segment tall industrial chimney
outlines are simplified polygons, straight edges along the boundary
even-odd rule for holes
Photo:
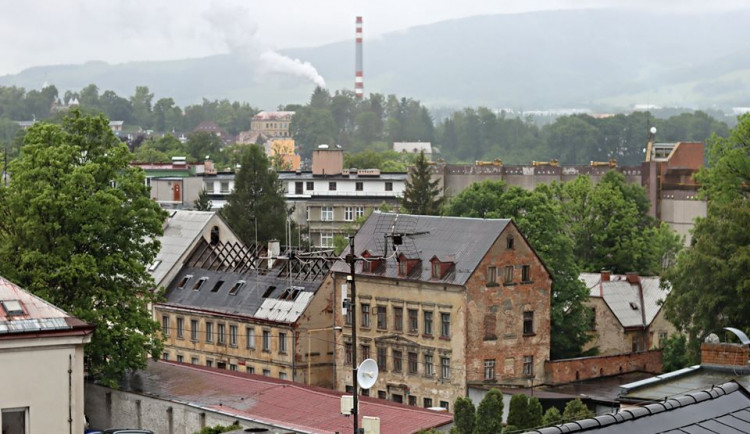
[[[362,43],[363,39],[362,28],[363,24],[362,17],[358,16],[356,19],[356,44],[355,42],[356,49],[355,72],[355,94],[357,98],[362,99],[363,97],[363,50]]]

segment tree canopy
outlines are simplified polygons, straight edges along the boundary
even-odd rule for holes
[[[443,202],[443,197],[440,191],[438,179],[433,180],[431,174],[431,170],[423,151],[421,151],[409,173],[409,177],[406,182],[402,202],[403,210],[408,213],[419,215],[439,215],[441,211],[441,206]]]
[[[497,389],[493,388],[487,392],[477,408],[474,434],[497,434],[502,432],[503,428],[503,394]]]
[[[104,116],[83,116],[79,111],[72,111],[59,125],[40,123],[27,130],[20,157],[10,164],[10,185],[0,188],[0,269],[3,275],[80,319],[96,326],[92,342],[85,347],[85,362],[89,372],[107,382],[111,382],[126,371],[145,367],[147,354],[158,358],[162,347],[158,334],[158,324],[152,320],[148,304],[156,300],[153,281],[145,267],[152,263],[159,249],[158,237],[166,214],[149,196],[143,171],[129,166],[130,154],[126,146],[114,137]]]

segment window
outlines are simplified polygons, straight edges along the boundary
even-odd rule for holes
[[[155,271],[162,261],[160,260],[156,260],[155,262],[148,267],[148,271],[150,272]]]
[[[270,331],[264,329],[262,337],[263,341],[262,343],[263,347],[263,351],[270,351],[270,341],[271,337],[270,335]]]
[[[531,281],[530,270],[530,265],[523,265],[522,268],[522,279],[521,277],[522,282],[529,282]]]
[[[191,364],[197,365],[198,363],[199,365],[199,358],[197,357],[192,357],[191,360]]]
[[[495,359],[488,359],[484,360],[484,380],[494,380],[495,378],[495,369],[496,363]]]
[[[431,269],[432,273],[432,278],[440,278],[440,264],[438,261],[434,261],[433,260]]]
[[[324,247],[333,247],[334,237],[333,233],[327,232],[329,233],[321,233],[321,246]]]
[[[213,361],[211,359],[207,359],[206,362],[206,366],[209,367],[213,367]]]
[[[345,364],[350,365],[352,364],[352,360],[353,356],[352,351],[352,343],[348,342],[346,343],[345,344]]]
[[[394,350],[392,351],[393,359],[393,368],[394,372],[402,372],[402,353],[403,352]]]
[[[377,350],[377,360],[378,368],[382,371],[386,371],[387,355],[387,349],[384,347],[378,347]]]
[[[1,414],[2,418],[2,434],[25,434],[30,431],[27,426],[28,413],[29,409],[28,407],[21,408],[3,409]]]
[[[163,352],[162,356],[162,360],[166,360],[165,361],[169,360],[169,352],[165,351],[166,352]]]
[[[170,325],[169,316],[167,315],[163,315],[162,322],[162,328],[163,336],[165,337],[169,337],[170,333]]]
[[[309,190],[314,190],[314,182],[310,181],[309,181],[307,182],[306,183],[306,189]]]
[[[246,368],[246,372],[250,374],[255,374],[255,368],[252,366],[247,365]]]
[[[448,313],[441,313],[441,337],[445,338],[449,338],[450,336],[450,314]]]
[[[365,328],[369,328],[370,326],[370,305],[368,304],[362,304],[361,307],[362,318],[361,321],[361,326]]]
[[[216,282],[216,284],[212,287],[211,292],[213,293],[218,292],[221,287],[224,283],[223,279]]]
[[[286,353],[287,351],[287,339],[286,333],[281,332],[283,333],[279,333],[279,353]]]
[[[345,322],[346,325],[350,326],[352,325],[353,317],[353,309],[351,305],[346,305],[348,306],[347,308]]]
[[[230,346],[236,347],[237,345],[237,335],[238,329],[236,325],[230,325]]]
[[[230,193],[229,184],[229,182],[227,181],[221,181],[220,184],[220,193],[225,194],[226,194]]]
[[[370,346],[366,344],[362,345],[361,346],[361,355],[362,359],[360,360],[365,360],[369,358],[370,358]]]
[[[206,322],[206,342],[209,343],[213,342],[213,323],[211,322]]]
[[[447,401],[440,401],[440,407],[444,408],[447,411],[449,411],[449,402]]]
[[[387,399],[387,392],[383,390],[379,390],[378,393],[378,398],[381,399]]]
[[[178,289],[184,289],[187,284],[193,276],[191,275],[187,275],[183,277],[178,284]]]
[[[353,221],[354,219],[354,208],[352,207],[346,207],[345,210],[345,221]]]
[[[403,403],[403,396],[400,394],[398,394],[392,393],[392,401],[398,403]]]
[[[523,372],[524,376],[531,377],[534,375],[533,360],[533,356],[524,356],[523,361]]]
[[[394,314],[394,330],[397,331],[402,331],[403,329],[403,308],[401,307],[395,307],[393,308]]]
[[[414,309],[408,309],[408,314],[409,332],[412,333],[417,333],[418,331],[418,310]]]
[[[193,291],[199,291],[200,289],[203,285],[208,279],[208,277],[202,277],[196,281],[192,288]]]
[[[198,320],[193,319],[192,321],[191,319],[191,340],[193,341],[198,341],[199,324]]]
[[[182,355],[177,355],[177,362],[183,363],[184,361],[184,356]]]
[[[417,396],[413,395],[409,395],[408,398],[408,404],[411,406],[416,406],[417,404]]]
[[[303,194],[303,182],[299,181],[300,182],[295,182],[295,194],[299,195]]]
[[[218,332],[217,343],[220,345],[224,345],[226,342],[226,335],[225,337],[226,329],[226,325],[222,323],[218,324]]]
[[[523,335],[534,335],[534,311],[524,311],[523,314]]]
[[[270,377],[271,375],[271,371],[268,369],[263,369],[262,374],[263,372],[263,376]]]
[[[279,375],[279,379],[286,380],[287,378],[287,374],[284,372],[280,372]]]
[[[377,328],[380,329],[387,329],[387,323],[386,306],[377,306]]]
[[[357,182],[355,182],[355,190],[358,191],[363,191],[363,182],[359,181]]]
[[[596,310],[593,306],[590,310],[591,311],[589,321],[589,329],[593,331],[596,330]],[[661,336],[660,339],[661,341]]]
[[[509,249],[514,249],[514,238],[512,237],[508,237],[506,240],[506,248]]]
[[[230,363],[229,368],[230,371],[237,371],[237,365],[235,364]]]
[[[505,283],[512,283],[513,281],[513,266],[506,266],[505,269]]]
[[[424,372],[425,376],[429,376],[430,377],[434,375],[433,355],[429,354],[425,354],[424,357]]]
[[[393,191],[393,183],[391,182],[385,182],[385,191]]]
[[[361,206],[357,206],[359,207],[355,207],[355,218],[359,218],[364,216],[364,212],[365,208]]]
[[[418,366],[417,357],[417,353],[413,352],[409,352],[408,355],[408,369],[410,374],[416,374],[417,372]]]
[[[329,191],[336,191],[337,189],[337,187],[336,182],[329,182]]]
[[[441,378],[444,379],[450,379],[450,359],[446,357],[441,357]]]
[[[177,321],[177,338],[181,338],[180,339],[184,338],[184,318],[178,316]]]
[[[205,189],[206,193],[211,194],[215,193],[214,192],[214,182],[206,182],[205,185]]]
[[[433,312],[431,311],[424,311],[423,314],[423,320],[424,326],[423,333],[427,335],[432,335],[433,333]]]
[[[246,330],[246,347],[249,349],[254,349],[255,347],[255,329],[251,327],[247,327]]]
[[[430,408],[433,406],[433,402],[431,398],[424,397],[423,400],[424,408]]]
[[[245,284],[246,282],[243,280],[238,280],[232,287],[229,291],[229,295],[236,295],[239,291]]]
[[[407,274],[408,269],[408,265],[406,260],[405,259],[401,259],[398,264],[399,266],[399,275],[401,275],[403,276]]]
[[[321,220],[324,221],[333,221],[333,207],[329,206],[324,206],[322,207],[321,208]]]
[[[497,270],[496,266],[489,266],[487,270],[487,284],[489,285],[498,283],[497,282]]]

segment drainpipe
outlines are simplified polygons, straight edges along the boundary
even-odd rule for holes
[[[72,421],[73,423],[72,414],[72,393],[73,395],[72,388],[72,356],[73,355],[69,354],[69,366],[68,370],[69,388],[69,404],[68,408],[69,416],[68,420],[69,426],[69,434],[73,434],[73,430]]]

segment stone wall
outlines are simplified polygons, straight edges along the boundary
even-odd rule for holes
[[[552,361],[546,361],[545,366],[548,384],[560,384],[636,371],[643,371],[656,374],[662,372],[662,350],[653,350],[644,352],[605,356],[585,357]]]

